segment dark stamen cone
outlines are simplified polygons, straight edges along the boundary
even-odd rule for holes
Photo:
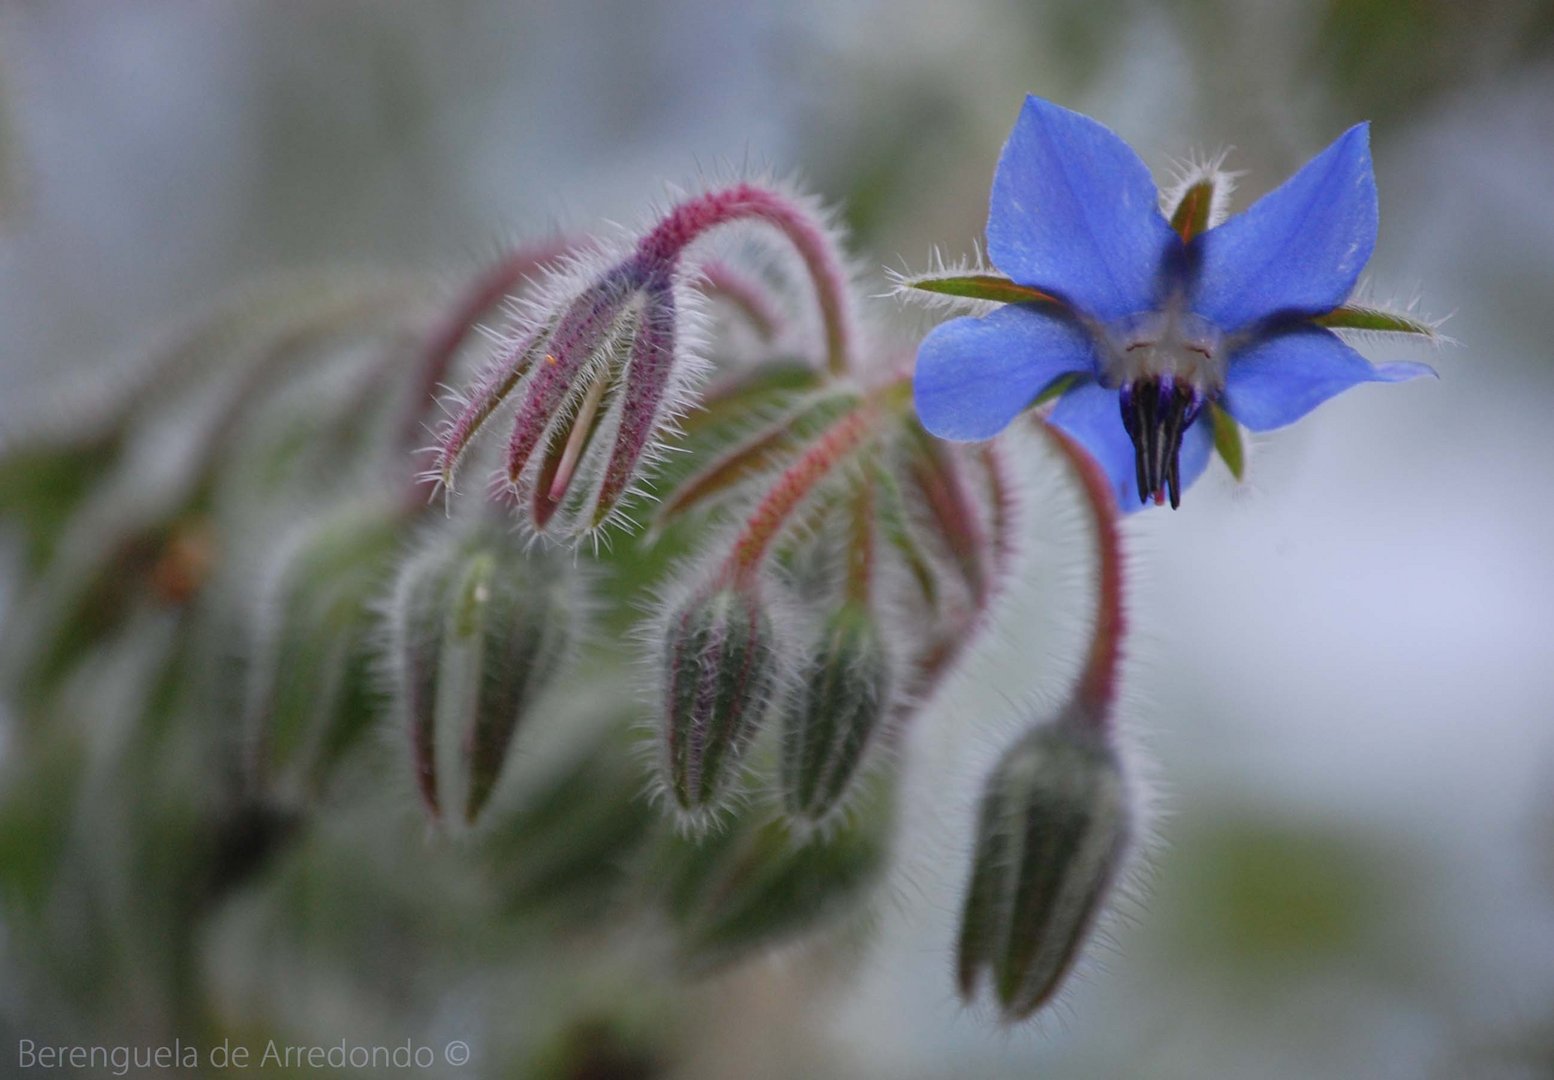
[[[1168,494],[1173,509],[1180,504],[1180,453],[1185,433],[1195,421],[1204,403],[1204,397],[1190,386],[1168,374],[1157,378],[1140,379],[1120,388],[1119,401],[1123,424],[1135,447],[1135,472],[1140,502],[1164,501]]]

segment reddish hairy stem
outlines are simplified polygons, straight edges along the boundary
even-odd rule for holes
[[[858,483],[852,499],[850,528],[846,572],[846,593],[848,600],[859,605],[867,605],[871,599],[875,559],[875,494],[873,480],[867,476]]]
[[[708,295],[725,301],[739,312],[764,342],[771,342],[777,334],[781,316],[760,281],[721,261],[709,261],[701,267],[702,288]]]
[[[987,476],[992,512],[991,528],[994,577],[1000,580],[1006,578],[1013,563],[1014,542],[1013,537],[1015,510],[1014,496],[1006,472],[1005,464],[995,445],[982,446],[978,454]]]
[[[780,451],[788,449],[793,440],[791,429],[792,417],[786,417],[779,422],[761,430],[711,461],[674,490],[665,500],[658,515],[658,522],[666,522],[720,492],[724,491],[768,465]]]
[[[1064,431],[1039,420],[1037,425],[1064,457],[1086,500],[1093,522],[1098,561],[1097,610],[1092,640],[1077,691],[1078,700],[1097,727],[1109,723],[1115,696],[1125,622],[1120,534],[1118,527],[1118,512],[1111,482],[1096,461]]]
[[[825,329],[827,365],[832,374],[845,374],[850,367],[854,333],[847,298],[847,276],[824,229],[796,203],[768,189],[742,183],[689,200],[674,208],[640,243],[639,252],[647,259],[672,264],[689,244],[714,228],[741,220],[762,220],[782,232],[799,254],[815,288]]]
[[[988,545],[978,520],[975,506],[965,487],[964,480],[949,449],[924,432],[919,432],[918,447],[920,451],[911,465],[912,474],[940,533],[967,582],[975,609],[979,613],[986,608],[990,597],[986,560]]]
[[[838,420],[791,466],[778,478],[745,522],[724,565],[724,576],[738,582],[754,577],[771,545],[800,503],[837,465],[860,446],[873,433],[878,414],[875,404],[866,403]]]

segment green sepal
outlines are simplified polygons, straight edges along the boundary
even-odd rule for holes
[[[389,578],[392,561],[402,539],[399,513],[376,505],[350,507],[322,520],[290,550],[268,588],[248,707],[253,740],[253,768],[261,789],[284,799],[310,799],[320,792],[338,764],[376,720],[381,704],[376,680],[375,603]]]
[[[947,296],[997,303],[1036,303],[1057,306],[1060,302],[1056,297],[1036,289],[1016,283],[1004,276],[987,273],[972,273],[952,275],[928,275],[912,278],[902,278],[900,284],[904,287]]]
[[[1423,319],[1405,314],[1362,305],[1346,304],[1314,319],[1317,325],[1331,329],[1405,335],[1425,338],[1432,341],[1438,340],[1439,333],[1436,325]]]
[[[1213,176],[1206,176],[1192,183],[1185,189],[1170,216],[1171,227],[1176,231],[1184,243],[1190,242],[1194,237],[1211,227],[1210,218],[1213,208],[1215,193]]]
[[[1214,447],[1235,478],[1240,482],[1245,476],[1245,456],[1244,437],[1240,426],[1233,417],[1215,402],[1210,402],[1208,406],[1213,427]]]
[[[474,822],[484,809],[503,772],[514,735],[535,698],[552,683],[573,640],[574,613],[566,591],[571,575],[543,554],[529,555],[521,539],[494,522],[483,520],[446,527],[401,567],[389,621],[400,697],[408,718],[413,770],[424,805],[433,818],[439,817],[450,798],[462,796],[465,821]],[[439,765],[439,748],[458,746],[457,794],[444,791]]]

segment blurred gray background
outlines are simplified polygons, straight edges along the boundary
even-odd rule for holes
[[[1430,356],[1442,380],[1356,390],[1292,429],[1257,440],[1245,486],[1216,467],[1178,511],[1131,520],[1136,634],[1126,694],[1165,794],[1152,889],[1051,1021],[1006,1032],[954,1001],[947,974],[965,815],[935,807],[869,959],[819,1035],[858,1076],[1537,1077],[1554,1075],[1554,315],[1554,6],[1531,2],[1198,0],[1168,8],[1133,0],[734,4],[719,0],[391,3],[6,2],[0,10],[0,424],[14,423],[32,389],[55,380],[87,380],[226,287],[272,269],[375,263],[463,273],[522,231],[636,217],[664,185],[747,160],[792,175],[844,211],[865,265],[923,266],[933,245],[956,257],[980,237],[994,160],[1027,90],[1096,116],[1128,139],[1163,178],[1173,158],[1233,145],[1243,208],[1357,119],[1372,119],[1383,228],[1371,271],[1382,295],[1419,300],[1459,343]],[[951,686],[923,735],[973,777],[1031,695],[1050,691],[1070,669],[1075,590],[1077,524],[1064,518],[1037,527],[1028,584],[1008,599],[995,649]],[[736,1045],[782,1073],[780,1032],[730,1032]],[[1420,356],[1386,345],[1372,359]]]

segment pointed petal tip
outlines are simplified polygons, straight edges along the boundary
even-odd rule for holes
[[[1096,317],[1108,319],[1145,309],[1153,302],[1158,285],[1156,273],[1165,252],[1178,239],[1160,212],[1158,192],[1147,167],[1127,143],[1099,121],[1029,94],[999,158],[992,189],[987,230],[988,256],[996,267],[1020,284],[1051,293]]]
[[[1239,422],[1255,432],[1271,430],[1296,421],[1327,400],[1355,386],[1367,383],[1396,383],[1426,376],[1437,377],[1433,367],[1419,362],[1401,362],[1373,365],[1330,331],[1309,325],[1266,337],[1232,358],[1227,377],[1227,388],[1220,404]]]
[[[1229,333],[1266,319],[1288,315],[1314,316],[1337,308],[1349,297],[1375,246],[1379,219],[1377,189],[1369,145],[1369,124],[1363,122],[1350,128],[1281,184],[1239,214],[1193,240],[1199,261],[1193,309]]]
[[[1408,381],[1418,378],[1429,378],[1439,381],[1441,375],[1430,365],[1419,362],[1394,362],[1374,366],[1377,376],[1375,381],[1394,383]]]

